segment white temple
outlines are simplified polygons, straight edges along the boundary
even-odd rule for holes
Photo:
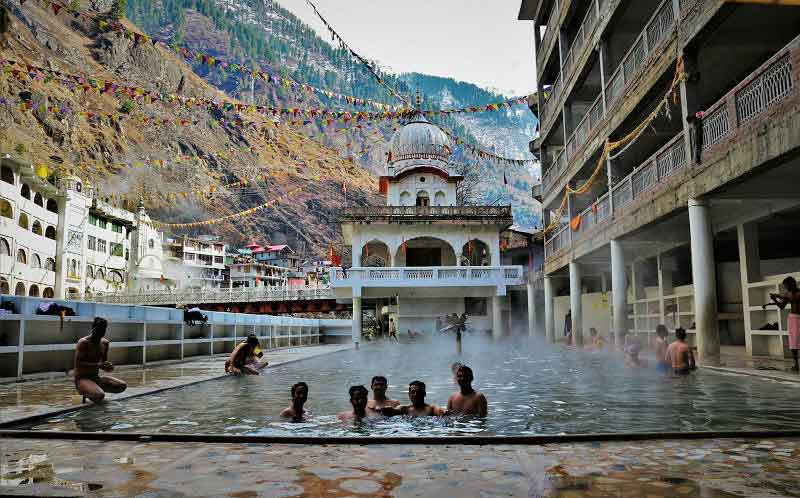
[[[438,319],[448,314],[466,312],[470,317],[469,325],[476,330],[491,330],[496,337],[505,334],[504,315],[508,313],[506,294],[508,286],[524,284],[522,266],[501,266],[499,233],[512,224],[511,206],[457,206],[457,189],[462,177],[450,174],[451,140],[441,129],[418,115],[396,132],[391,141],[386,176],[381,178],[381,190],[386,196],[386,205],[346,208],[341,219],[345,244],[352,246],[352,267],[345,271],[337,270],[332,276],[332,285],[340,299],[353,299],[353,340],[360,343],[362,331],[362,309],[374,309],[385,324],[386,312],[398,322],[398,333],[417,332],[434,333]]]

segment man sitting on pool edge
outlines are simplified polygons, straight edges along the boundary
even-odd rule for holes
[[[359,420],[370,417],[371,413],[377,413],[375,412],[367,412],[368,390],[362,385],[355,386],[351,386],[349,390],[350,399],[350,403],[352,407],[352,411],[348,411],[338,414],[338,418],[341,420],[350,420],[352,419]]]
[[[411,417],[432,416],[444,416],[444,410],[437,406],[425,403],[426,387],[424,383],[416,379],[409,384],[408,394],[411,404],[397,407],[385,407],[380,410],[383,415],[388,416],[403,415]]]
[[[310,415],[310,412],[306,411],[303,407],[307,400],[308,394],[308,385],[304,382],[298,382],[291,387],[291,392],[292,404],[281,412],[280,416],[284,418],[290,418],[292,422],[302,422],[307,415]]]
[[[474,378],[472,370],[467,365],[461,365],[456,372],[456,379],[459,385],[460,391],[453,394],[448,398],[447,415],[474,415],[480,417],[486,417],[488,409],[486,397],[481,393],[474,390],[472,384]]]
[[[371,388],[373,392],[373,399],[368,401],[367,406],[367,410],[372,412],[379,413],[382,408],[387,407],[397,407],[401,403],[397,400],[387,398],[386,393],[388,386],[388,380],[383,376],[374,376],[371,381]]]
[[[268,364],[265,360],[262,364],[259,360],[263,355],[260,349],[260,344],[258,338],[252,334],[235,348],[225,363],[225,372],[234,375],[259,375],[261,369],[265,368]]]

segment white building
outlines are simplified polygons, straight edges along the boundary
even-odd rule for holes
[[[176,288],[201,288],[208,289],[221,288],[224,280],[225,260],[227,245],[220,240],[209,236],[195,238],[185,237],[168,238],[163,242],[164,254],[164,275],[172,284]]]
[[[470,316],[470,325],[477,330],[492,330],[496,336],[504,334],[503,313],[507,312],[506,291],[509,286],[524,284],[522,266],[501,266],[499,233],[512,224],[511,206],[456,206],[456,189],[461,177],[449,173],[450,140],[443,131],[419,115],[398,131],[391,141],[387,174],[382,180],[387,205],[347,208],[341,219],[345,243],[352,246],[352,268],[332,272],[331,284],[339,298],[352,298],[354,311],[353,340],[360,342],[362,306],[382,310],[386,304],[398,320],[398,331],[403,334],[408,330],[433,333],[437,319],[447,314],[467,312]]]

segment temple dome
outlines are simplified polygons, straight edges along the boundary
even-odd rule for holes
[[[397,131],[391,140],[389,146],[389,164],[395,167],[397,172],[418,165],[435,165],[446,168],[447,162],[451,153],[451,140],[439,127],[427,121],[421,114],[416,114],[412,120]],[[439,161],[445,164],[434,164]]]

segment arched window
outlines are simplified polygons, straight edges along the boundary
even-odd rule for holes
[[[41,259],[39,255],[34,253],[31,262],[32,268],[37,268],[37,269],[42,267],[42,264]]]
[[[67,291],[67,298],[70,299],[76,299],[80,297],[80,293],[78,289],[73,287],[69,287]]]
[[[10,294],[10,287],[8,282],[5,278],[1,277],[0,278],[0,294]]]
[[[98,269],[96,272],[95,276],[96,280],[102,281],[105,280],[105,274],[103,270],[102,269]]]
[[[416,202],[416,206],[421,207],[426,207],[430,205],[430,202],[428,194],[426,191],[421,191],[417,193]]]
[[[54,227],[52,226],[48,226],[45,231],[45,237],[49,239],[56,240],[56,231]]]
[[[42,297],[47,298],[53,298],[54,296],[54,292],[52,288],[48,287],[46,288],[45,288],[42,294]]]
[[[434,205],[437,206],[441,206],[445,205],[446,199],[446,194],[442,191],[437,191],[434,197]]]
[[[25,286],[22,282],[18,282],[15,288],[15,295],[20,296],[25,296],[26,294],[26,290]]]
[[[92,266],[91,265],[87,265],[86,271],[86,275],[87,279],[94,279],[94,270]]]
[[[34,284],[29,288],[28,295],[32,297],[39,297],[39,290],[38,286]]]
[[[27,184],[23,184],[21,188],[21,196],[26,199],[30,200],[30,197],[31,193],[30,188]]]
[[[9,243],[7,239],[3,238],[0,238],[0,256],[11,256],[11,248]]]
[[[148,244],[148,248],[153,249],[155,244],[155,243],[154,239],[149,239]]]
[[[403,206],[407,206],[411,205],[411,194],[407,191],[405,191],[401,193],[400,198],[400,205]]]
[[[13,185],[15,183],[14,178],[14,174],[11,168],[3,165],[0,169],[0,178],[2,181]]]
[[[11,205],[8,201],[4,199],[0,199],[0,216],[8,218],[13,219],[13,210]]]
[[[45,206],[44,205],[43,199],[40,193],[36,192],[38,193],[35,193],[33,201],[34,203],[35,204],[41,207]]]
[[[17,262],[24,264],[27,264],[27,256],[26,252],[22,249],[19,249],[17,253]]]
[[[37,220],[35,220],[32,225],[32,232],[37,235],[41,236],[43,235],[41,223]]]
[[[58,213],[58,207],[56,201],[52,199],[48,199],[46,206],[47,210],[54,213]]]
[[[77,260],[73,259],[69,259],[69,276],[73,277],[77,277],[78,276],[77,267]]]
[[[56,263],[54,259],[52,258],[46,258],[44,267],[46,270],[55,272],[56,270]]]
[[[119,284],[123,282],[123,277],[122,275],[119,271],[113,270],[109,272],[109,278],[111,282]]]
[[[21,213],[19,217],[18,223],[19,227],[23,228],[24,229],[29,229],[29,225],[30,225],[28,217],[25,213]]]

